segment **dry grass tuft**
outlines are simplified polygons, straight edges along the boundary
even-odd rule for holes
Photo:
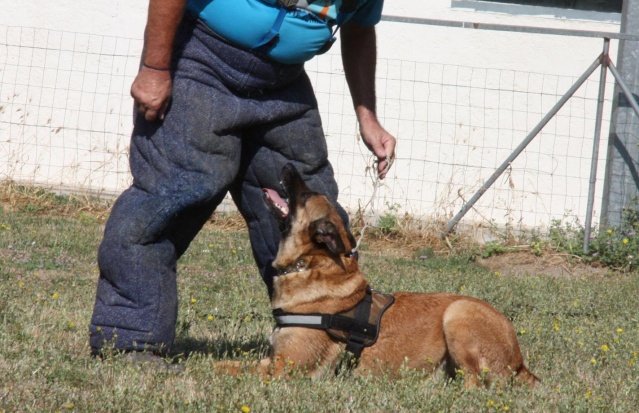
[[[60,192],[56,193],[49,188],[22,185],[13,181],[2,181],[0,184],[0,203],[7,211],[27,211],[36,214],[47,214],[61,216],[71,216],[76,217],[80,215],[90,215],[98,219],[103,218],[107,216],[113,203],[112,199],[101,198],[94,195],[87,195],[67,194]]]

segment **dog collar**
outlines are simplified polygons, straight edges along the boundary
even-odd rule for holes
[[[303,271],[307,269],[306,264],[303,259],[299,259],[295,264],[283,267],[276,268],[277,272],[276,276],[286,275],[291,273]],[[358,259],[358,252],[354,249],[343,255],[346,258],[353,258]]]
[[[295,264],[291,265],[285,267],[277,268],[277,276],[279,276],[301,271],[306,270],[306,265],[303,259],[299,259]]]

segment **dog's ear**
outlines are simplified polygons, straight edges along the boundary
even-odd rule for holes
[[[327,219],[323,218],[312,222],[309,227],[310,234],[313,241],[319,244],[323,244],[334,254],[342,254],[346,252],[346,248],[335,225]]]

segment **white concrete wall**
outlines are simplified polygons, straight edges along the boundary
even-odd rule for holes
[[[69,0],[57,0],[53,1],[37,0],[0,0],[0,24],[7,26],[19,26],[103,35],[124,37],[141,38],[143,33],[148,2],[137,0],[130,1],[122,0],[110,0],[106,1],[92,0],[77,1]]]
[[[486,67],[496,67],[545,73],[552,66],[552,73],[574,75],[591,63],[601,45],[601,39],[590,39],[539,35],[532,38],[528,35],[485,31],[478,36],[476,31],[432,26],[406,25],[395,23],[382,23],[379,27],[379,43],[380,55],[405,60],[412,60]],[[104,1],[92,0],[77,1],[67,0],[0,0],[0,25],[32,27],[109,36],[141,38],[146,20],[147,2],[138,0],[129,1],[117,0]],[[430,0],[426,2],[416,2],[412,0],[386,0],[384,14],[389,15],[448,20],[582,30],[619,32],[619,25],[614,23],[562,20],[550,17],[518,16],[493,13],[483,13],[460,9],[452,9],[450,0]]]
[[[397,162],[380,195],[377,213],[405,211],[414,215],[444,219],[455,213],[553,104],[601,52],[603,39],[476,30],[423,25],[383,22],[378,25],[378,87],[380,118],[399,141]],[[86,61],[99,68],[96,76],[83,77],[79,87],[61,99],[53,89],[42,91],[50,83],[46,69],[25,74],[18,63],[29,56],[0,54],[0,62],[6,58],[0,92],[0,163],[5,162],[3,173],[8,178],[115,193],[127,186],[126,147],[130,124],[130,99],[127,94],[145,24],[147,1],[0,0],[0,40],[19,37],[21,42],[37,44],[42,33],[62,45],[102,42],[100,50],[127,57],[106,59],[100,53],[87,55]],[[568,116],[544,136],[520,166],[514,163],[509,176],[500,180],[466,221],[493,225],[542,226],[565,212],[584,217],[590,148],[578,139],[593,139],[590,103],[578,107],[584,114]],[[367,160],[365,148],[357,140],[357,132],[342,74],[337,46],[330,53],[307,64],[315,82],[328,136],[332,162],[336,165],[345,206],[354,211],[367,202],[373,186],[364,175]],[[452,9],[450,0],[411,1],[407,0],[386,0],[384,15],[500,24],[618,32],[618,23],[610,23]],[[51,110],[33,110],[34,95],[42,102],[53,102]],[[55,100],[65,100],[68,107],[75,98],[78,107],[56,112]],[[29,50],[32,59],[46,63],[50,53],[38,57],[38,47]],[[588,103],[597,89],[591,83],[581,99]],[[113,131],[114,135],[94,130],[96,124]],[[579,157],[573,157],[576,144],[584,146]],[[110,172],[95,179],[92,174],[100,171]],[[617,42],[612,41],[612,56],[616,54]],[[55,150],[42,150],[48,142]],[[72,78],[60,87],[73,85]],[[566,171],[558,180],[557,170]],[[114,156],[102,157],[95,154],[108,153]],[[60,159],[69,159],[61,168]],[[109,86],[100,88],[108,80]]]

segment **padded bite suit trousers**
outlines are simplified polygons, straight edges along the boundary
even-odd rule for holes
[[[147,122],[142,115],[136,115],[130,149],[130,166],[133,177],[133,185],[122,193],[113,206],[98,253],[99,277],[94,310],[90,326],[90,346],[96,350],[106,346],[127,350],[168,351],[174,340],[177,315],[177,261],[218,205],[229,192],[248,225],[251,246],[260,273],[270,293],[274,270],[271,266],[279,241],[279,224],[264,204],[261,187],[280,188],[279,175],[283,165],[291,161],[299,170],[309,187],[336,200],[338,191],[330,163],[314,92],[302,65],[284,65],[270,61],[256,53],[239,49],[219,38],[200,22],[185,17],[176,37],[172,69],[173,83],[172,101],[163,121]]]

